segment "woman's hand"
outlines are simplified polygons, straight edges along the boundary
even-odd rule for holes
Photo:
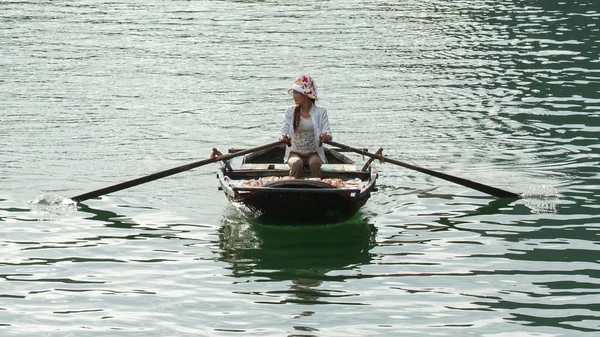
[[[284,142],[290,146],[291,142],[291,140],[289,136],[285,135],[281,135],[279,138],[279,142],[280,141]]]
[[[332,137],[329,135],[325,133],[324,133],[320,135],[320,141],[323,142],[331,141]]]

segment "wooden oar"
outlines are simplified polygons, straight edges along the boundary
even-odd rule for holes
[[[71,198],[74,202],[79,202],[128,188],[152,181],[201,166],[207,164],[219,161],[222,161],[253,152],[273,147],[282,144],[281,140],[276,142],[249,149],[243,150],[237,152],[224,155],[199,161],[159,172],[146,176],[121,183],[86,193]]]
[[[520,198],[521,196],[515,193],[479,183],[473,181],[443,173],[420,167],[382,156],[374,154],[342,144],[331,141],[326,141],[325,143],[354,152],[377,159],[417,171],[433,176],[482,192],[499,198]]]

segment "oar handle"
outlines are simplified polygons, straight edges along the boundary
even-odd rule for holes
[[[521,196],[515,193],[490,186],[462,178],[450,175],[440,172],[420,167],[382,156],[374,154],[355,148],[342,144],[331,141],[326,141],[325,143],[354,152],[377,159],[417,171],[452,182],[500,198],[520,198]]]
[[[202,160],[170,169],[162,171],[142,177],[117,184],[93,191],[82,194],[71,198],[74,202],[79,202],[98,197],[107,194],[135,186],[185,171],[210,163],[227,160],[239,156],[280,145],[283,141],[279,141],[249,149],[243,150],[237,152],[216,157]]]

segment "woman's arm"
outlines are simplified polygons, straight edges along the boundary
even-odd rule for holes
[[[332,136],[329,122],[327,112],[325,108],[323,108],[320,128],[321,130],[320,139],[321,141],[325,141],[332,140]]]
[[[288,107],[285,112],[283,122],[280,128],[280,139],[281,141],[281,136],[286,136],[289,138],[292,132],[293,118],[293,107]]]

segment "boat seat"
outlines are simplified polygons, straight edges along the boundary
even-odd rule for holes
[[[256,170],[267,170],[271,169],[278,170],[289,170],[288,164],[282,163],[283,164],[253,163],[246,163],[241,166],[241,169]],[[320,169],[324,172],[354,171],[357,170],[355,165],[351,164],[323,164]]]
[[[355,165],[351,164],[323,164],[321,167],[321,171],[327,172],[348,171],[356,171],[357,169]]]
[[[258,170],[266,170],[270,169],[281,170],[289,170],[289,166],[287,164],[283,163],[279,164],[257,163],[246,163],[241,165],[241,169]]]

